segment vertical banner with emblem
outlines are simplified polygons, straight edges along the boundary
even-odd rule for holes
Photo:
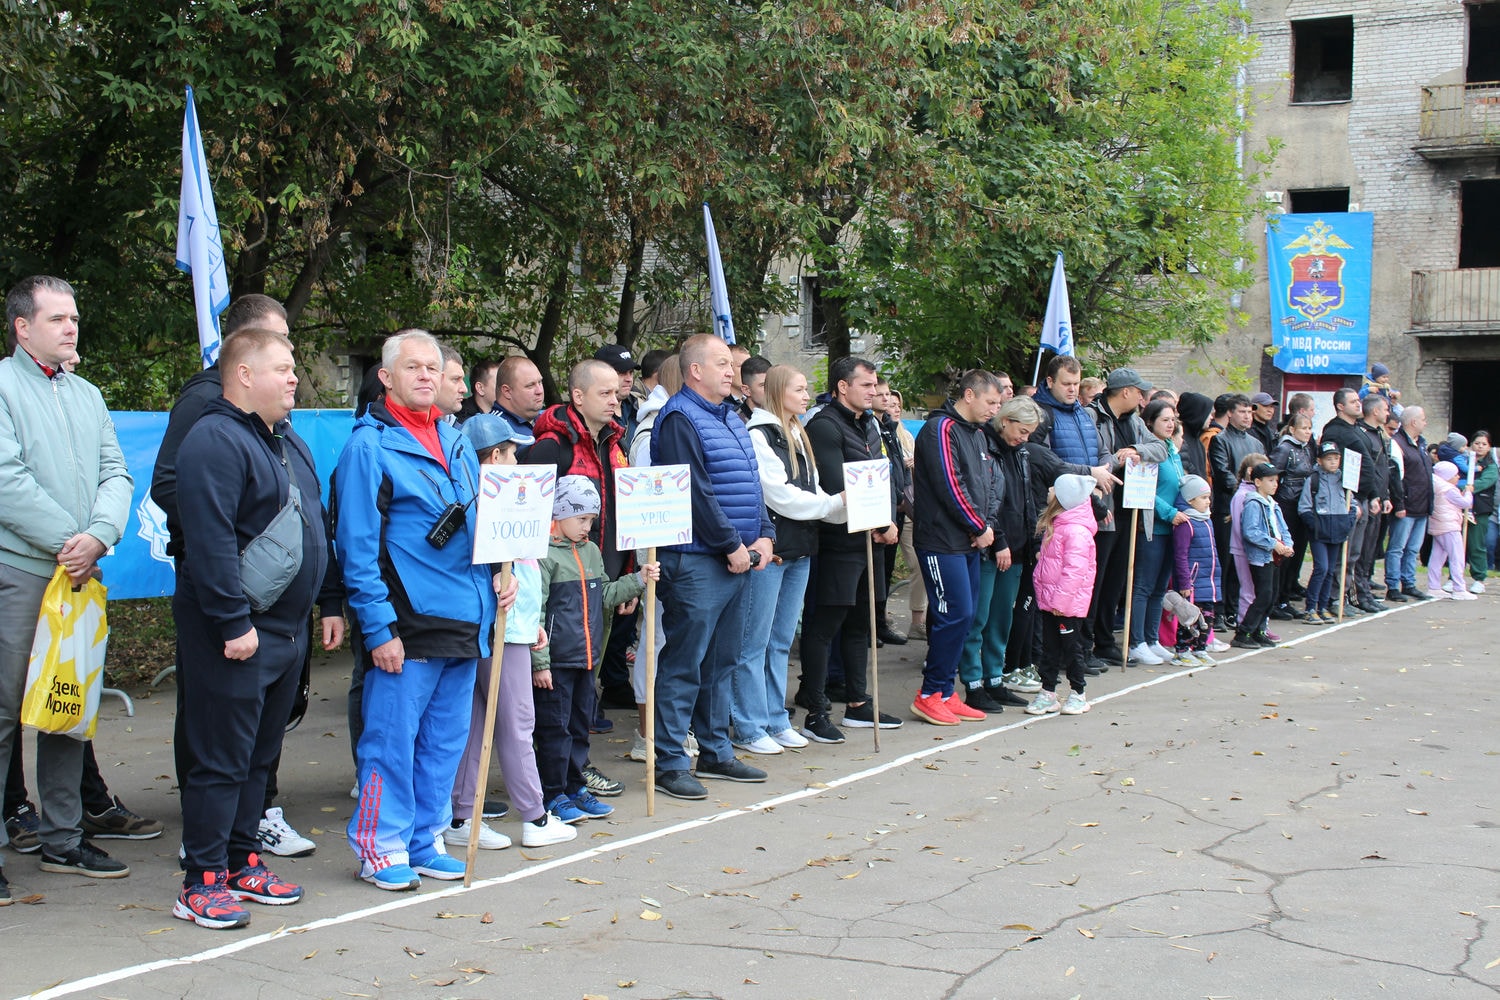
[[[1373,215],[1369,213],[1277,214],[1267,220],[1267,253],[1275,366],[1282,371],[1301,374],[1363,374],[1368,370],[1373,240]]]

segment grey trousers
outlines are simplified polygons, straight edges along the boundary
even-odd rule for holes
[[[1373,571],[1374,558],[1379,542],[1380,515],[1371,513],[1369,501],[1355,501],[1364,514],[1355,523],[1348,539],[1347,557],[1346,598],[1351,603],[1371,600],[1373,596],[1370,575]]]
[[[43,597],[49,579],[0,563],[0,775],[7,771],[15,740],[19,737],[19,720],[29,660]],[[40,838],[47,853],[62,856],[77,847],[81,840],[82,800],[80,790],[85,742],[65,735],[37,734],[37,788],[40,799]],[[0,828],[0,846],[9,840]]]

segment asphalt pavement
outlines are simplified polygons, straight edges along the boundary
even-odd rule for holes
[[[4,856],[17,904],[0,910],[0,995],[54,997],[308,997],[769,998],[1493,998],[1500,989],[1500,847],[1495,596],[1465,603],[1431,602],[1321,630],[1278,622],[1289,644],[1194,670],[1137,667],[1090,680],[1090,714],[1033,719],[1015,709],[956,729],[909,722],[873,748],[870,731],[850,731],[849,743],[753,760],[771,773],[767,784],[712,782],[706,803],[657,798],[656,816],[645,816],[644,766],[627,761],[629,715],[614,712],[618,734],[595,738],[594,761],[628,786],[612,818],[583,824],[578,840],[554,849],[481,852],[474,888],[427,880],[419,893],[387,894],[359,881],[344,835],[352,776],[343,716],[347,655],[317,662],[310,716],[285,742],[280,798],[290,822],[319,843],[317,854],[272,866],[308,890],[296,907],[256,908],[250,928],[210,932],[171,917],[180,824],[172,771],[170,689],[137,699],[134,719],[107,701],[96,743],[109,785],[135,810],[168,821],[161,839],[103,844],[134,871],[118,882],[39,873],[36,856]],[[880,650],[883,709],[909,719],[924,644]],[[519,840],[514,817],[494,823]]]

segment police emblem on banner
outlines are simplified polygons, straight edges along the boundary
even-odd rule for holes
[[[1344,257],[1331,251],[1338,249],[1352,249],[1351,245],[1339,237],[1321,218],[1302,236],[1286,245],[1287,250],[1306,249],[1291,258],[1292,280],[1288,288],[1288,306],[1310,320],[1315,320],[1340,308],[1344,301],[1344,288],[1341,278],[1346,261]]]

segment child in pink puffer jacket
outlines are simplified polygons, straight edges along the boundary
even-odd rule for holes
[[[1098,526],[1091,501],[1097,483],[1089,476],[1061,475],[1051,490],[1048,505],[1038,521],[1037,530],[1045,535],[1033,574],[1037,606],[1043,613],[1043,656],[1039,667],[1043,688],[1025,710],[1030,715],[1064,714],[1079,715],[1091,709],[1084,695],[1086,650],[1083,622],[1089,611],[1095,576],[1095,535]],[[1072,691],[1066,702],[1060,705],[1055,695],[1060,669],[1065,669]]]
[[[1433,500],[1427,530],[1432,539],[1432,548],[1428,566],[1428,595],[1437,598],[1450,597],[1455,600],[1472,600],[1477,598],[1466,590],[1463,581],[1464,556],[1462,541],[1462,526],[1468,510],[1474,505],[1472,491],[1458,489],[1459,469],[1453,462],[1440,461],[1432,468]],[[1442,588],[1442,567],[1447,562],[1452,583],[1452,593],[1448,594]]]

